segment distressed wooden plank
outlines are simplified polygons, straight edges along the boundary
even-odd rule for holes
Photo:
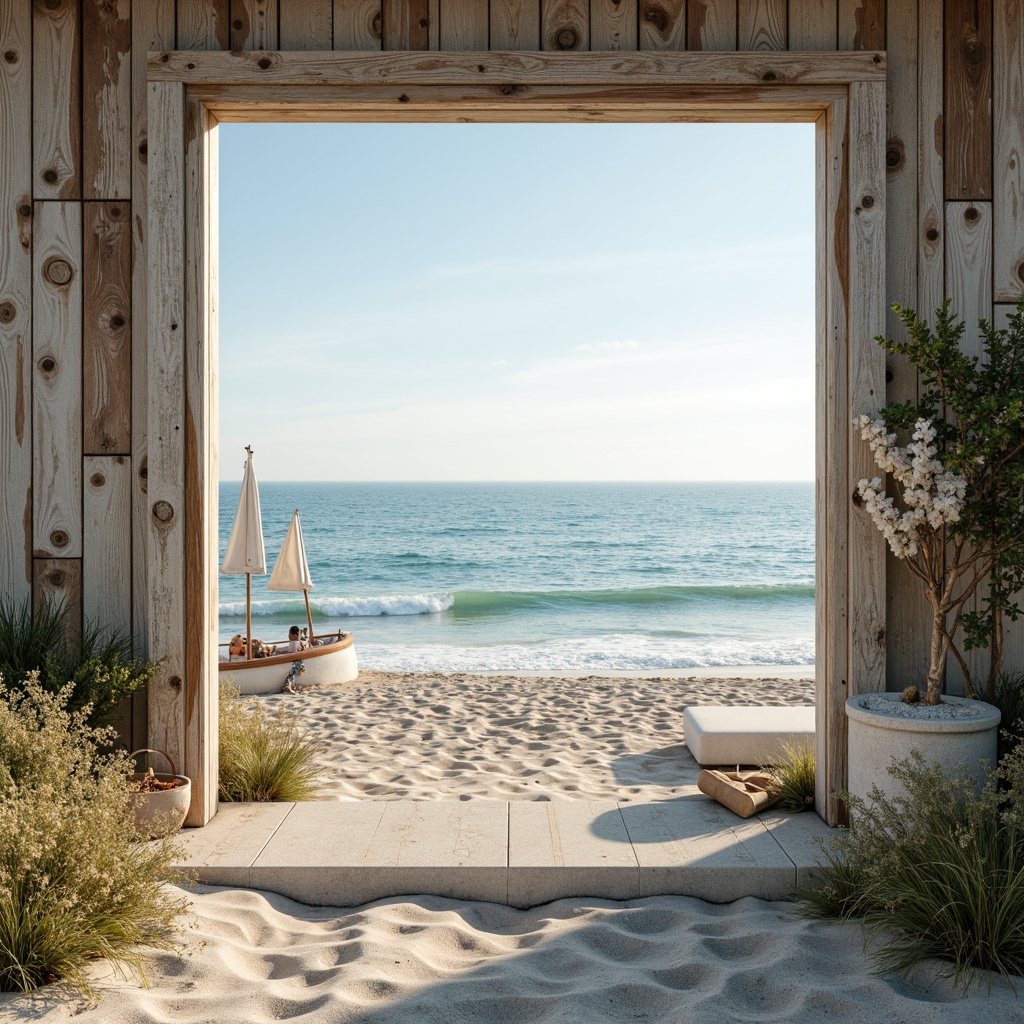
[[[185,531],[184,478],[185,455],[184,390],[185,337],[184,322],[184,198],[185,176],[183,143],[184,88],[175,82],[149,84],[149,233],[148,256],[150,291],[148,298],[148,497],[150,501],[148,563],[148,615],[149,657],[164,662],[148,689],[149,740],[152,745],[167,752],[180,763],[185,763],[184,710],[185,635],[184,596],[184,553]]]
[[[82,161],[83,197],[87,199],[128,199],[131,194],[131,114],[132,110],[131,49],[131,0],[83,0],[82,50]]]
[[[404,51],[429,49],[430,11],[428,0],[382,0],[383,36],[383,49]]]
[[[850,86],[850,365],[848,422],[856,415],[877,413],[885,403],[885,353],[873,339],[886,331],[885,205],[886,195],[885,140],[885,85],[857,83]],[[847,484],[848,503],[851,507],[849,524],[850,620],[850,663],[848,680],[850,694],[884,691],[886,683],[886,589],[884,540],[867,511],[852,500],[858,480],[874,476],[877,468],[867,446],[852,425],[846,430],[850,438],[850,468]]]
[[[833,51],[837,49],[837,0],[794,0],[789,4],[788,17],[788,31],[789,49],[796,51]]]
[[[327,50],[333,47],[334,0],[279,0],[279,45],[282,50]]]
[[[439,49],[451,51],[482,51],[487,49],[489,44],[489,19],[488,0],[439,0],[438,28],[439,32]]]
[[[993,62],[993,145],[994,179],[993,207],[994,223],[994,296],[996,301],[1015,302],[1024,290],[1024,0],[1002,0],[995,5],[995,19]]]
[[[838,0],[838,50],[884,50],[886,46],[886,0]],[[902,0],[893,0],[893,4],[899,4]]]
[[[540,0],[491,0],[490,13],[490,42],[489,49],[503,51],[529,50],[540,50]]]
[[[62,606],[64,613],[65,634],[74,645],[80,641],[82,626],[82,564],[79,558],[35,558],[33,562],[33,604],[37,608],[47,599],[55,606]]]
[[[952,300],[954,312],[965,321],[965,331],[961,341],[961,348],[970,354],[979,355],[981,350],[978,319],[992,319],[992,207],[990,203],[968,202],[951,202],[946,204],[946,266],[947,294]]]
[[[686,50],[686,0],[640,0],[638,48],[644,50]],[[593,49],[637,49],[636,22],[636,9],[627,12],[628,18],[624,20],[621,8],[627,7],[624,3],[606,0],[602,3],[592,0],[591,32],[592,36],[591,45]],[[594,8],[609,9],[618,14],[617,21],[625,20],[634,30],[634,43],[632,47],[628,46],[613,47],[597,46],[595,40],[596,32]]]
[[[187,822],[192,825],[204,825],[217,811],[217,623],[217,513],[216,328],[213,307],[217,285],[215,240],[210,236],[217,217],[212,207],[216,156],[216,126],[199,103],[189,102],[186,113],[185,279],[185,472],[184,476],[185,552],[185,773],[193,779],[193,799]]]
[[[588,0],[541,0],[541,49],[547,51],[586,51],[590,47],[589,24],[589,7]]]
[[[85,455],[83,462],[84,493],[83,498],[83,518],[82,601],[84,618],[89,623],[130,636],[131,627],[131,466],[129,457],[121,455]]]
[[[941,304],[945,296],[944,263],[944,207],[943,154],[944,144],[943,121],[943,72],[942,0],[918,0],[918,269],[917,310],[929,318]]]
[[[737,49],[737,0],[687,0],[687,48],[692,51],[732,51]]]
[[[992,0],[945,0],[945,197],[950,200],[987,200],[992,198]]]
[[[229,0],[177,0],[176,9],[177,38],[176,45],[178,49],[199,50],[228,50],[230,46],[230,25]]]
[[[35,0],[33,11],[33,122],[32,139],[34,170],[34,195],[40,199],[75,199],[81,196],[81,54],[80,50],[81,0]]]
[[[581,86],[594,85],[760,85],[779,89],[793,85],[844,85],[855,81],[885,82],[885,55],[873,53],[800,54],[781,52],[739,53],[702,53],[659,51],[631,53],[590,53],[585,61],[571,53],[308,53],[184,52],[166,51],[154,54],[148,66],[151,82],[217,83],[221,85],[365,85],[377,88],[386,84],[499,86],[508,84]]]
[[[357,51],[362,50],[380,50],[382,46],[382,7],[381,0],[334,0],[334,38],[333,49]]]
[[[737,49],[751,51],[770,50],[785,50],[787,46],[787,0],[738,0],[737,27]]]
[[[33,232],[33,506],[33,550],[36,557],[80,558],[82,551],[81,499],[82,423],[82,302],[81,205],[77,203],[36,202]]]
[[[273,50],[278,49],[278,0],[230,0],[230,29],[229,36],[231,49],[256,51]]]
[[[132,257],[131,204],[125,201],[90,202],[84,205],[83,246],[83,398],[84,412],[83,449],[86,454],[129,454],[131,450],[131,265]]]
[[[32,131],[32,8],[27,3],[0,5],[0,50],[6,57],[0,64],[0,481],[0,598],[20,603],[29,600],[32,592],[32,437],[31,433],[32,363],[32,149],[27,143]]]

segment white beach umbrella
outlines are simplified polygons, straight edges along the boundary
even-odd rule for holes
[[[274,566],[267,590],[290,592],[303,592],[306,606],[310,643],[313,639],[313,627],[308,596],[308,591],[314,587],[309,571],[302,533],[299,510],[295,509],[287,534]]]
[[[251,657],[251,574],[266,574],[266,562],[257,479],[254,470],[252,449],[246,445],[248,456],[243,478],[239,502],[221,570],[226,575],[246,575],[246,625],[247,635],[246,658]]]

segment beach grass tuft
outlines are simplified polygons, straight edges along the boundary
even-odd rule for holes
[[[288,802],[310,800],[316,794],[317,778],[316,757],[320,747],[319,741],[302,728],[296,715],[283,708],[271,715],[259,702],[242,698],[238,690],[229,684],[222,684],[220,691],[220,760],[219,791],[222,801]]]
[[[778,800],[776,807],[781,810],[797,813],[813,809],[815,801],[815,760],[813,750],[807,745],[788,746],[783,747],[783,755],[781,759],[766,766],[765,770],[778,781]]]
[[[1014,750],[1024,736],[1024,671],[1013,672],[1002,671],[997,678],[995,694],[992,703],[1000,710],[1002,717],[1000,725],[999,748],[1000,759]]]

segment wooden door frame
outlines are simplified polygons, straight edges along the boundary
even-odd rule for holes
[[[816,125],[816,597],[817,809],[830,824],[843,821],[844,807],[834,794],[846,787],[846,697],[885,688],[885,565],[883,539],[853,497],[856,480],[873,474],[870,457],[853,426],[854,414],[876,411],[885,401],[885,357],[873,338],[885,331],[885,58],[883,53],[712,53],[186,52],[150,53],[148,68],[148,653],[164,662],[149,690],[149,743],[169,751],[194,781],[189,824],[204,825],[217,809],[217,594],[218,544],[216,368],[217,296],[217,123],[224,122],[304,121],[441,122],[741,121],[812,122]]]

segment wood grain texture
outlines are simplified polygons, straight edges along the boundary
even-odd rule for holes
[[[33,103],[33,123],[32,138],[34,173],[34,196],[40,199],[75,199],[81,196],[81,0],[34,0],[32,45]]]
[[[82,607],[85,621],[130,636],[132,612],[131,605],[132,559],[131,540],[131,459],[122,455],[85,455],[83,462],[84,493],[83,507]]]
[[[638,47],[638,0],[591,0],[590,27],[590,47],[592,51],[607,51],[621,52],[635,51]]]
[[[0,598],[20,602],[29,601],[32,591],[32,437],[31,433],[32,367],[32,149],[26,141],[32,136],[32,8],[27,3],[0,5],[0,50],[6,57],[0,64],[0,481]]]
[[[84,203],[83,246],[83,402],[84,410],[83,449],[86,454],[131,454],[131,263],[132,259],[131,204],[125,201]]]
[[[33,239],[33,552],[36,557],[80,558],[82,553],[81,484],[82,442],[82,301],[81,204],[73,202],[39,202],[35,204]]]
[[[994,173],[993,211],[994,271],[994,296],[996,301],[1015,302],[1024,290],[1024,0],[1000,0],[995,5],[995,20],[993,62],[993,151]]]
[[[987,200],[992,198],[992,0],[945,0],[945,92],[944,96],[945,156],[945,197],[950,200]]]
[[[65,633],[72,643],[78,642],[82,628],[82,564],[80,559],[36,558],[33,562],[33,605],[38,608],[44,600],[50,601],[53,606],[63,606]]]
[[[952,309],[965,323],[965,330],[960,347],[969,354],[980,355],[981,349],[978,321],[983,318],[990,321],[992,314],[992,207],[990,203],[968,202],[951,202],[946,204],[946,271],[947,295],[952,301]]]
[[[931,316],[945,298],[944,255],[944,210],[943,53],[942,16],[943,0],[918,0],[918,248],[918,281],[917,308],[922,315]]]
[[[547,51],[586,51],[590,47],[589,24],[589,0],[541,0],[541,49]]]
[[[737,49],[750,51],[775,50],[787,50],[787,25],[788,19],[787,0],[738,0],[737,21]]]
[[[131,194],[131,123],[132,101],[131,52],[131,0],[83,0],[82,51],[82,158],[83,198],[88,199],[128,199]]]
[[[231,49],[258,51],[278,49],[278,0],[230,0],[230,27],[229,36]]]
[[[428,0],[382,0],[383,38],[383,49],[403,51],[429,49],[430,7]]]
[[[540,0],[492,0],[490,11],[490,40],[489,49],[502,51],[533,50],[540,50]]]
[[[180,763],[185,763],[184,709],[185,637],[184,592],[185,517],[184,498],[185,443],[184,218],[184,88],[175,82],[149,84],[149,179],[148,256],[150,291],[148,297],[148,477],[149,521],[147,616],[149,657],[164,662],[148,689],[148,724],[150,744],[167,752]]]
[[[176,0],[176,45],[178,49],[201,50],[228,50],[230,46],[230,17],[229,0]]]
[[[284,50],[326,50],[333,48],[333,0],[279,0],[279,47]]]
[[[886,0],[838,0],[838,49],[843,50],[884,50],[886,46]],[[892,0],[893,5],[907,6],[906,0]]]
[[[737,49],[737,0],[687,0],[687,48],[692,51],[732,51]]]
[[[837,49],[837,0],[795,0],[789,4],[788,15],[788,33],[789,49],[796,51],[832,51]]]
[[[439,0],[439,49],[449,51],[481,51],[489,48],[489,7],[488,0]]]
[[[334,0],[334,38],[333,49],[344,51],[380,50],[382,46],[382,9],[381,0]]]
[[[638,45],[641,50],[686,50],[686,0],[640,0]],[[626,5],[621,2],[616,6],[612,0],[608,0],[601,8],[611,7],[614,11]],[[592,2],[592,49],[604,49],[610,47],[597,47],[594,38],[594,19]],[[629,13],[629,23],[636,24],[636,8]],[[632,46],[617,47],[624,49],[638,48],[635,40]]]

